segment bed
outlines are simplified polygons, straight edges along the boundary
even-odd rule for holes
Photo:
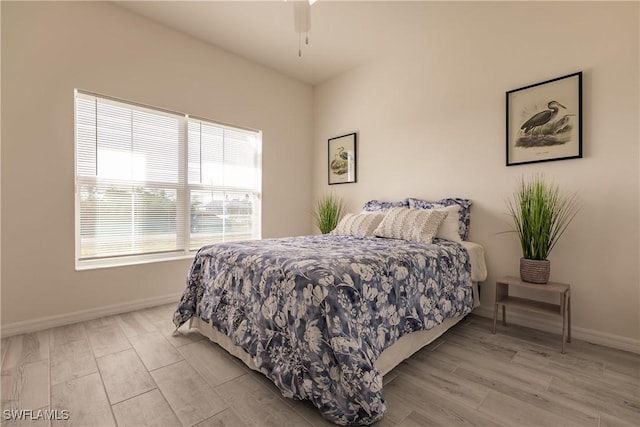
[[[310,400],[327,420],[340,425],[369,425],[381,419],[386,408],[382,392],[382,376],[403,360],[453,326],[478,305],[478,283],[486,278],[483,247],[470,242],[456,242],[435,238],[430,243],[377,237],[345,235],[317,235],[208,245],[198,251],[187,277],[187,285],[174,315],[174,322],[178,328],[186,322],[249,366],[267,376],[286,397]]]

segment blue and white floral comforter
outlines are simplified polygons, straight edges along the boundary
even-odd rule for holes
[[[382,393],[382,375],[373,365],[380,353],[404,334],[437,326],[446,318],[471,312],[473,301],[468,254],[460,244],[436,239],[432,245],[392,239],[321,235],[219,244],[205,246],[198,251],[187,279],[187,285],[174,317],[177,327],[193,316],[199,317],[229,337],[249,354],[259,369],[274,382],[285,396],[310,400],[328,420],[338,424],[367,425],[379,420],[385,411],[385,402]]]

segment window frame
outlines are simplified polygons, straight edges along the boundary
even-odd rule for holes
[[[262,239],[262,131],[250,128],[228,124],[213,120],[130,101],[79,89],[74,89],[73,103],[74,115],[74,215],[75,249],[74,258],[77,271],[180,260],[193,259],[198,248],[190,249],[191,233],[191,194],[193,190],[205,190],[219,192],[243,192],[251,194],[255,199],[252,228],[255,236],[248,240]],[[83,95],[140,108],[177,116],[180,121],[180,130],[183,142],[179,148],[180,154],[176,162],[181,178],[179,183],[170,183],[155,181],[144,181],[145,187],[176,189],[176,216],[183,216],[182,220],[176,219],[176,241],[183,243],[183,249],[141,254],[105,256],[92,258],[81,258],[81,207],[80,188],[82,184],[99,185],[105,183],[112,183],[135,186],[136,180],[119,180],[106,178],[83,176],[78,174],[78,95]],[[254,167],[257,171],[257,180],[255,189],[226,186],[216,186],[189,182],[189,124],[192,120],[209,124],[220,128],[254,134],[256,139],[255,161]]]

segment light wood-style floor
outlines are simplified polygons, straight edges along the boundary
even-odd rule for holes
[[[8,338],[2,340],[2,426],[103,426],[275,426],[330,426],[310,404],[283,398],[274,385],[196,333],[186,331],[174,338],[171,320],[174,304]],[[384,393],[388,408],[384,419],[376,425],[397,427],[467,425],[543,426],[640,426],[640,356],[575,340],[568,345],[567,354],[559,354],[559,336],[511,325],[499,329],[496,335],[490,334],[490,320],[471,315],[431,345],[423,349],[385,376]],[[4,409],[30,409],[69,410],[68,421],[5,421]]]

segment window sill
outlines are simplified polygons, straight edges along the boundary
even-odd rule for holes
[[[161,262],[194,259],[196,251],[194,251],[187,254],[173,254],[165,256],[149,255],[136,256],[107,259],[76,261],[75,270],[80,271],[127,266],[136,265],[155,263]]]

